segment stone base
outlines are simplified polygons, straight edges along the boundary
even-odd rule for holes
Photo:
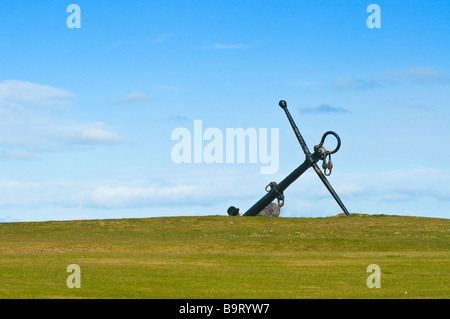
[[[279,216],[280,212],[280,208],[277,204],[271,203],[263,209],[257,216],[277,217]]]

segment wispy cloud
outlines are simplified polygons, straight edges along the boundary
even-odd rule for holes
[[[342,77],[336,77],[332,79],[331,86],[338,89],[342,89],[361,90],[382,87],[391,84],[425,84],[450,83],[450,79],[439,71],[430,68],[422,67],[414,67],[396,71],[388,71],[373,77],[367,80],[358,78],[352,76]]]
[[[450,201],[450,195],[445,191],[450,186],[449,182],[450,172],[427,168],[419,167],[411,169],[403,169],[371,173],[348,174],[341,184],[336,183],[336,192],[343,197],[377,198],[381,201],[398,202],[413,201],[425,198],[430,198],[437,201]],[[311,190],[318,196],[329,196],[327,191],[324,187],[323,189]]]
[[[45,152],[57,152],[71,149],[80,145],[116,144],[123,142],[122,138],[105,124],[100,122],[86,123],[75,121],[71,121],[51,116],[43,116],[34,113],[30,114],[16,114],[12,116],[0,119],[0,124],[3,129],[3,133],[0,139],[0,149],[3,151],[0,154],[0,159],[29,159],[35,157],[36,153]]]
[[[243,209],[249,208],[262,194],[261,189],[247,186],[263,183],[264,179],[245,170],[227,169],[207,169],[203,167],[188,171],[184,170],[160,171],[160,182],[148,184],[149,177],[143,180],[142,172],[136,171],[135,179],[129,175],[127,179],[103,180],[48,180],[10,179],[0,178],[0,207],[29,208],[33,210],[56,206],[60,210],[68,210],[81,207],[98,211],[103,210],[122,210],[132,214],[136,213],[135,208],[148,207],[168,208],[172,212],[176,211],[180,215],[188,214],[219,213],[224,214],[227,206],[234,204]],[[419,167],[414,169],[363,173],[334,173],[332,185],[352,214],[362,212],[408,214],[423,216],[444,216],[449,213],[448,208],[450,197],[448,193],[450,172]],[[310,213],[316,217],[321,214],[336,214],[340,209],[312,170],[302,176],[303,181],[290,191],[292,200],[282,211],[283,216],[303,216]],[[412,211],[411,207],[423,201],[428,201],[436,204],[443,211],[417,210]],[[155,180],[155,175],[152,171],[150,180]],[[155,214],[150,211],[149,215],[160,214],[159,208]],[[188,209],[188,213],[182,208],[197,207]],[[178,173],[185,171],[185,175]],[[167,182],[169,175],[171,182]]]
[[[100,126],[106,126],[102,123],[94,123],[90,125],[79,125],[79,124],[74,127],[69,128],[69,129],[62,133],[62,138],[67,142],[75,144],[114,144],[122,142],[122,138],[118,134]]]
[[[136,207],[155,205],[167,205],[186,204],[193,203],[200,193],[204,193],[205,189],[199,186],[191,185],[180,185],[171,187],[140,187],[118,186],[100,186],[90,191],[84,191],[77,194],[72,199],[73,205],[77,206],[81,206],[112,209],[110,208]]]
[[[320,87],[328,85],[328,83],[315,81],[296,81],[292,82],[292,85],[304,88]]]
[[[384,73],[378,77],[378,81],[382,82],[391,81],[405,81],[415,83],[442,83],[449,82],[450,79],[443,74],[436,70],[428,68],[422,67],[415,67],[397,71],[388,71]]]
[[[2,127],[2,134],[0,138],[0,159],[5,160],[34,159],[37,152],[55,152],[67,149],[79,145],[110,144],[122,142],[121,137],[110,129],[105,123],[99,122],[89,123],[72,120],[68,120],[58,116],[63,110],[58,106],[70,104],[75,98],[75,94],[63,89],[24,81],[9,80],[0,82],[0,127]]]
[[[112,105],[122,105],[131,103],[142,102],[150,100],[150,96],[142,92],[135,91],[137,92],[128,93],[125,97],[117,99],[106,99],[106,103]]]
[[[131,45],[154,44],[160,44],[168,41],[173,35],[168,33],[167,34],[163,34],[155,37],[147,37],[142,39],[130,41],[117,40],[114,44],[112,44],[110,48],[113,49],[123,46],[127,45]]]
[[[351,113],[347,109],[339,107],[332,106],[328,104],[322,104],[316,107],[300,107],[299,110],[302,113],[307,114],[326,113]]]
[[[155,85],[154,88],[160,90],[164,90],[174,92],[178,92],[183,91],[183,89],[179,87],[166,85],[158,84],[160,85]]]
[[[254,193],[258,196],[259,190],[250,189],[245,185],[252,184],[249,180],[259,177],[238,173],[235,168],[222,169],[212,168],[193,168],[187,171],[180,167],[165,169],[154,167],[143,171],[139,167],[126,177],[120,178],[111,177],[106,179],[98,179],[94,177],[86,179],[62,179],[4,178],[0,177],[0,207],[10,207],[28,209],[35,211],[48,207],[56,208],[61,212],[82,207],[97,210],[124,210],[145,207],[172,208],[170,210],[182,215],[186,212],[181,209],[173,209],[173,207],[207,207],[238,198],[247,198],[249,193]],[[160,214],[160,210],[148,214],[155,215]],[[35,218],[39,219],[39,213],[34,213]],[[203,212],[214,212],[206,208]],[[225,212],[221,204],[219,210]],[[0,219],[4,216],[0,210]]]
[[[126,96],[124,100],[128,102],[142,101],[150,99],[148,98],[150,97],[146,94],[141,92],[132,92]]]
[[[420,198],[432,198],[439,201],[450,201],[450,196],[446,190],[449,189],[450,172],[421,167],[410,169],[408,170],[402,169],[384,172],[373,178],[375,182],[373,191],[384,199],[393,201],[416,200]]]
[[[349,76],[347,77],[337,77],[331,80],[331,86],[338,89],[350,89],[361,90],[374,88],[380,86],[380,83],[377,81],[372,79],[367,81],[365,80]]]
[[[0,104],[19,105],[25,104],[29,106],[33,106],[35,105],[48,107],[70,103],[75,97],[75,95],[67,90],[39,84],[25,81],[11,80],[6,80],[0,83]]]
[[[351,213],[392,214],[435,217],[450,217],[450,212],[449,208],[450,196],[446,191],[450,186],[450,172],[446,170],[439,170],[428,168],[418,167],[413,169],[350,173],[344,174],[337,172],[333,175],[331,182],[335,190]],[[285,210],[290,210],[293,215],[303,214],[307,213],[316,216],[320,210],[335,214],[341,212],[339,208],[325,187],[319,182],[315,172],[308,172],[302,176],[303,183],[298,185],[296,189],[291,191],[291,196],[298,196],[305,199],[301,203],[311,204],[312,211],[306,213],[304,209],[292,211],[288,206]],[[321,201],[325,201],[330,204],[325,208]],[[431,209],[424,208],[424,202],[430,205]]]
[[[188,119],[188,117],[183,115],[172,115],[167,119],[170,121],[184,121]]]
[[[34,159],[35,157],[36,156],[31,153],[26,151],[18,150],[11,150],[7,151],[0,151],[0,160],[25,160]]]
[[[123,46],[123,41],[119,40],[120,41],[116,41],[111,47],[112,48],[116,48],[121,46],[122,44]]]
[[[212,45],[207,45],[202,47],[202,49],[207,50],[222,50],[239,49],[243,49],[250,48],[251,46],[243,44],[214,44]]]
[[[154,41],[154,42],[158,43],[162,43],[168,41],[168,39],[172,37],[174,35],[172,34],[165,34],[161,35],[153,39]]]

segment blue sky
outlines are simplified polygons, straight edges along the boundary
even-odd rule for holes
[[[450,214],[450,171],[447,165],[450,113],[450,4],[447,0],[425,1],[246,1],[28,1],[19,0],[0,2],[0,221],[24,221],[226,214],[227,206],[234,205],[244,211],[264,194],[264,187],[271,181],[280,181],[304,161],[304,156],[283,112],[277,105],[279,100],[285,100],[310,149],[319,142],[324,132],[334,130],[342,139],[341,149],[333,157],[334,168],[329,180],[351,213],[390,214],[449,218]],[[279,171],[270,175],[260,173],[261,163],[175,164],[170,153],[176,143],[170,136],[176,128],[185,128],[194,133],[194,120],[202,120],[203,129],[216,128],[225,133],[227,128],[275,128],[279,130]],[[308,171],[286,191],[282,216],[321,217],[341,213],[313,171]],[[68,29],[66,21],[70,14],[65,10],[73,2],[81,8],[81,28]],[[372,2],[380,6],[381,28],[368,28],[366,21],[370,14],[365,10]]]

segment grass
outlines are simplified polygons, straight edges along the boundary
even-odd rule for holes
[[[440,298],[450,298],[450,244],[450,219],[444,219],[375,215],[355,215],[351,217],[341,216],[323,218],[282,218],[214,216],[200,217],[173,217],[161,218],[0,224],[0,298],[217,298]],[[71,263],[81,267],[81,289],[69,289],[65,283],[69,274],[66,270]],[[368,289],[366,282],[369,275],[366,268],[371,264],[377,264],[381,269],[381,288]]]

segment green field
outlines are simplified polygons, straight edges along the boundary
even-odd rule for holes
[[[450,298],[450,219],[444,219],[375,215],[355,215],[351,217],[305,218],[237,217],[219,216],[49,222],[31,223],[0,223],[0,298],[259,298]],[[81,288],[68,289],[66,282],[69,275],[66,267],[71,264],[78,264],[81,270]],[[367,266],[377,264],[381,270],[381,287],[369,289],[366,283],[368,277]]]

